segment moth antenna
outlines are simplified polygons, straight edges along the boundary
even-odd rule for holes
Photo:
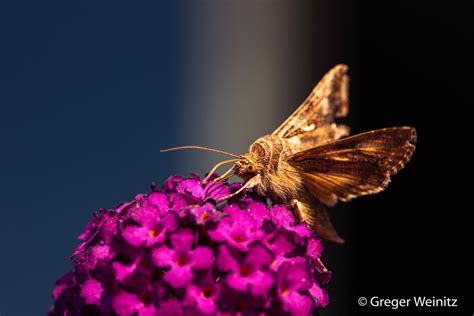
[[[190,145],[191,146],[182,146],[169,148],[160,150],[161,153],[166,152],[178,150],[187,149],[196,149],[201,150],[218,153],[234,157],[239,158],[241,158],[240,157],[234,154],[219,150],[206,147]]]
[[[218,168],[222,165],[227,163],[234,162],[239,160],[241,159],[232,159],[228,160],[222,161],[218,163],[209,171],[208,175],[204,178],[202,182],[203,184],[207,182],[207,181],[210,177],[217,169]]]

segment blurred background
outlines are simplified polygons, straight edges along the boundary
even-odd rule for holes
[[[419,296],[458,297],[460,308],[385,310],[391,314],[473,314],[472,243],[469,196],[471,161],[469,150],[472,143],[468,110],[472,107],[472,55],[474,6],[472,2],[394,1],[224,1],[130,2],[56,1],[0,1],[0,183],[0,315],[43,315],[50,305],[55,279],[73,267],[68,259],[79,235],[94,210],[104,207],[111,208],[141,192],[148,191],[151,180],[160,183],[172,174],[204,173],[223,158],[210,153],[186,151],[160,154],[159,149],[179,145],[196,144],[242,154],[257,137],[271,133],[306,97],[325,72],[338,63],[349,64],[351,80],[351,114],[343,122],[350,125],[353,133],[389,126],[412,125],[418,129],[419,141],[415,157],[384,193],[334,207],[330,213],[340,234],[348,241],[343,245],[325,244],[324,262],[334,272],[329,288],[331,302],[321,315],[357,315],[380,314],[380,310],[357,307],[358,296],[396,298]]]

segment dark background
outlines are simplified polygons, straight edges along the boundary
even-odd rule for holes
[[[63,2],[8,1],[0,3],[0,190],[2,198],[0,228],[0,315],[42,315],[51,303],[50,295],[56,278],[72,267],[67,258],[76,244],[75,239],[96,208],[114,206],[148,189],[150,181],[162,182],[167,176],[195,171],[204,172],[219,158],[193,153],[159,155],[160,148],[193,142],[239,153],[258,136],[269,132],[297,106],[328,68],[343,61],[351,67],[351,113],[346,121],[355,133],[386,126],[411,125],[418,129],[418,146],[414,158],[383,193],[336,206],[331,212],[336,228],[348,242],[343,246],[326,244],[325,262],[335,274],[329,288],[331,303],[323,315],[411,314],[468,315],[473,314],[472,241],[470,194],[470,142],[472,95],[472,50],[474,11],[472,1],[459,2],[407,1],[363,1],[303,2],[278,1],[267,5],[243,1],[244,5],[206,1],[201,4],[179,3]],[[358,297],[410,298],[415,295],[459,298],[459,308],[407,309],[390,310],[356,306]],[[211,129],[222,120],[219,133]],[[201,52],[194,48],[208,45]],[[278,77],[270,86],[265,82]]]
[[[356,285],[354,292],[359,296],[399,297],[422,296],[455,297],[459,299],[459,309],[409,309],[414,314],[443,315],[472,314],[474,297],[472,272],[473,262],[469,258],[472,247],[472,235],[469,192],[472,185],[468,165],[473,159],[469,157],[472,117],[468,112],[472,107],[472,72],[474,7],[472,2],[395,1],[360,1],[357,31],[357,71],[353,76],[353,101],[360,105],[357,110],[357,128],[367,129],[403,123],[417,127],[418,136],[417,152],[407,168],[393,179],[391,187],[382,194],[355,202],[353,207],[359,209],[355,218],[354,238],[357,244]],[[406,314],[407,310],[384,311],[384,315]],[[363,315],[371,309],[353,308]]]

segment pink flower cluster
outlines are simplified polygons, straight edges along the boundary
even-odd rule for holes
[[[79,237],[81,242],[72,255],[74,270],[65,274],[59,279],[53,292],[54,305],[50,310],[49,315],[262,315],[273,313],[277,315],[308,315],[328,304],[327,292],[319,286],[329,281],[331,275],[322,264],[320,258],[322,250],[321,242],[304,223],[296,223],[293,214],[283,205],[267,206],[266,199],[248,191],[229,200],[223,205],[214,202],[239,188],[240,184],[210,183],[202,185],[198,176],[185,178],[175,176],[168,179],[160,191],[153,185],[151,194],[139,194],[130,202],[122,204],[115,210],[98,210]]]

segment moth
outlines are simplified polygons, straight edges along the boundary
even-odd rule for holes
[[[204,182],[223,164],[233,163],[229,169],[214,181],[222,181],[236,175],[245,180],[242,188],[222,199],[227,199],[247,189],[252,189],[262,196],[269,196],[275,201],[285,203],[294,210],[299,220],[308,224],[323,238],[338,243],[345,242],[333,227],[326,210],[326,206],[333,206],[339,201],[345,202],[357,197],[380,192],[388,185],[391,176],[400,171],[411,158],[415,150],[416,130],[412,127],[392,127],[375,130],[351,136],[347,126],[335,123],[335,118],[347,117],[349,104],[348,99],[348,89],[349,79],[346,65],[340,64],[331,69],[316,86],[304,102],[271,134],[258,138],[250,147],[247,153],[236,155],[213,149],[197,146],[184,146],[167,149],[162,151],[190,148],[203,149],[229,155],[234,158],[220,162],[210,171]]]

